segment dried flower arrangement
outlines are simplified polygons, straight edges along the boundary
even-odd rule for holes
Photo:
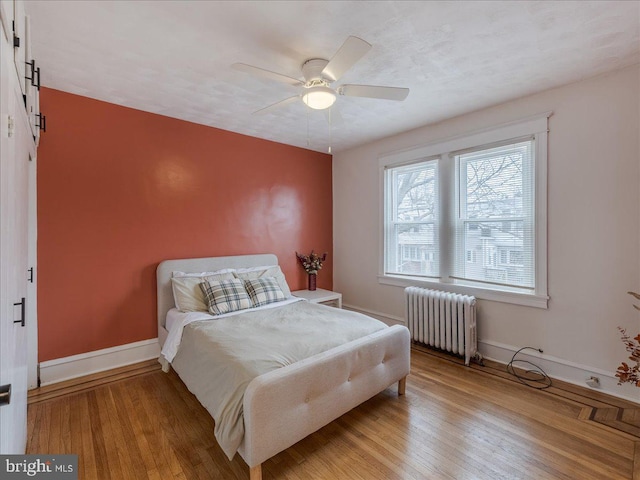
[[[317,254],[312,250],[309,255],[303,255],[296,252],[296,255],[306,272],[311,275],[314,275],[318,273],[318,271],[322,269],[322,263],[326,260],[327,254],[326,252],[321,256]]]
[[[628,335],[625,329],[618,327],[618,329],[621,333],[621,338],[627,350],[630,354],[629,359],[631,362],[635,362],[635,365],[630,365],[623,361],[618,368],[615,375],[618,379],[618,385],[622,385],[624,383],[631,383],[640,388],[640,334],[633,338]],[[633,292],[626,292],[631,295],[640,301],[640,294]],[[633,305],[635,309],[640,310],[640,307]]]

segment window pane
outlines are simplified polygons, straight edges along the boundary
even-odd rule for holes
[[[458,215],[456,223],[456,249],[454,257],[454,276],[460,279],[531,288],[535,286],[534,263],[535,242],[533,224],[533,141],[527,141],[465,153],[456,156],[459,182]],[[479,262],[469,262],[469,252],[475,252]]]
[[[397,255],[398,263],[392,267],[394,272],[411,275],[418,275],[437,276],[438,272],[438,266],[436,261],[437,245],[436,226],[432,223],[425,223],[421,224],[397,224],[395,227],[395,238],[398,251]]]
[[[503,221],[499,222],[466,222],[464,232],[464,249],[466,253],[466,260],[463,275],[464,279],[523,286],[532,286],[532,276],[525,269],[524,221],[518,221],[509,222],[509,228],[505,232]],[[469,262],[470,252],[474,252],[482,258],[482,262],[473,263]]]
[[[425,276],[438,276],[438,228],[437,177],[437,159],[415,164],[389,168],[386,172],[387,178],[385,194],[386,201],[385,270],[390,273]]]
[[[460,178],[465,182],[460,188],[466,193],[466,218],[470,219],[481,218],[496,218],[518,216],[523,216],[523,199],[525,191],[523,172],[523,162],[530,157],[531,141],[460,155],[460,168],[465,170]]]
[[[435,180],[436,170],[435,165],[427,165],[423,164],[418,166],[401,167],[394,170],[394,181],[396,192],[395,196],[397,200],[395,221],[407,222],[416,221],[435,220],[436,216],[436,178]]]

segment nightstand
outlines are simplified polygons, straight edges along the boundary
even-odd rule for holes
[[[318,288],[314,291],[306,290],[300,290],[291,292],[293,296],[304,298],[313,303],[321,304],[339,308],[342,308],[342,294],[335,292]]]

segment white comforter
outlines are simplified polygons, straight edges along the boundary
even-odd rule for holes
[[[269,304],[251,309],[228,313],[214,316],[207,312],[181,312],[175,308],[169,310],[165,324],[168,330],[168,335],[164,345],[161,351],[161,356],[165,358],[168,362],[172,362],[177,352],[181,342],[184,328],[195,321],[213,320],[237,315],[251,311],[257,311],[274,308],[301,301],[307,301],[301,298],[291,297],[289,299],[279,302]]]
[[[250,311],[211,320],[192,321],[187,325],[182,325],[182,341],[173,360],[173,366],[185,384],[215,419],[215,436],[226,455],[231,459],[241,444],[244,434],[243,411],[243,399],[246,388],[255,377],[276,369],[283,367],[386,328],[384,323],[362,314],[302,301],[286,303],[275,308]]]

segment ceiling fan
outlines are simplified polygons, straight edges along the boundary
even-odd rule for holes
[[[327,109],[333,105],[338,95],[402,101],[407,97],[410,89],[394,87],[366,85],[344,84],[334,88],[330,85],[337,81],[359,60],[371,49],[372,45],[355,36],[349,36],[340,48],[330,60],[315,58],[305,61],[301,67],[303,80],[298,79],[257,67],[242,63],[233,63],[232,68],[263,78],[284,83],[301,88],[300,94],[285,99],[254,112],[256,114],[263,114],[300,100],[312,109],[321,110]]]

